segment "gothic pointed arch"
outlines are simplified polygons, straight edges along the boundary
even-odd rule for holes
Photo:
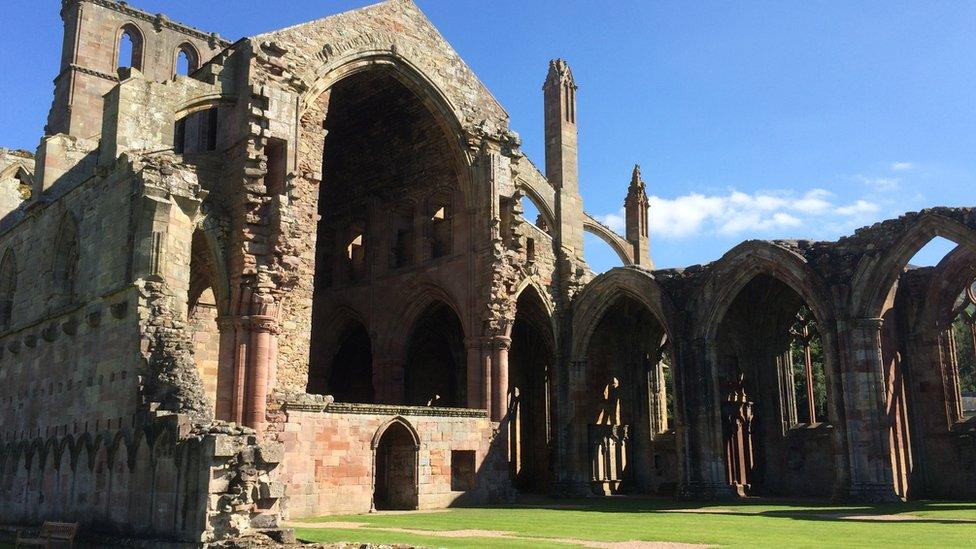
[[[115,53],[116,65],[119,68],[130,67],[137,70],[143,70],[144,64],[145,38],[144,34],[136,24],[129,22],[120,27],[117,34]]]
[[[51,295],[56,306],[62,306],[72,303],[77,298],[78,284],[78,271],[80,255],[78,224],[73,214],[69,212],[62,217],[53,249],[53,257]]]
[[[13,312],[17,283],[17,268],[15,255],[13,249],[8,248],[4,253],[0,262],[0,331],[4,331],[10,328],[13,320]]]
[[[673,330],[677,312],[671,298],[651,273],[637,268],[625,267],[613,269],[596,277],[586,285],[574,301],[573,338],[573,355],[577,357],[586,357],[590,337],[607,310],[619,296],[627,296],[643,304],[653,315],[662,326],[669,337],[673,339],[674,335]]]
[[[754,240],[741,243],[725,254],[714,264],[711,272],[705,281],[693,306],[696,322],[695,337],[713,338],[728,307],[741,289],[758,275],[763,274],[782,282],[798,293],[811,309],[819,322],[824,323],[832,322],[835,318],[831,295],[824,280],[799,253],[771,242]]]
[[[195,46],[188,42],[183,42],[177,49],[175,53],[174,64],[174,75],[189,75],[196,71],[200,65],[200,54]]]
[[[404,402],[409,405],[448,407],[464,407],[468,404],[465,333],[456,309],[445,302],[435,299],[428,302],[411,323],[403,357]]]
[[[852,275],[850,307],[854,315],[859,318],[876,318],[880,317],[894,285],[912,257],[932,239],[942,237],[976,252],[976,222],[970,217],[961,219],[954,215],[943,214],[940,210],[921,211],[915,218],[891,229],[888,235],[878,235],[876,246],[881,250],[861,259]],[[885,223],[891,225],[903,220],[894,220]]]

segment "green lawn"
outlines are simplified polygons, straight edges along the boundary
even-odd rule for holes
[[[299,527],[296,532],[301,540],[325,542],[398,543],[452,548],[533,547],[567,547],[567,541],[572,539],[607,542],[644,541],[668,541],[724,546],[774,547],[817,547],[832,546],[855,547],[976,547],[976,503],[926,502],[880,505],[848,505],[821,503],[739,502],[696,504],[653,499],[613,498],[578,500],[539,500],[515,506],[452,509],[445,512],[332,516],[302,521],[312,523],[334,522],[361,523],[362,527],[321,528]],[[438,536],[437,531],[480,530],[504,533],[510,537],[458,537]],[[870,519],[872,515],[901,515],[911,520],[898,521]],[[836,515],[864,517],[844,520]],[[395,529],[421,530],[425,532],[400,532]]]

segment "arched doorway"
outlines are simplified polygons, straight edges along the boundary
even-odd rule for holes
[[[374,440],[374,489],[373,502],[374,508],[382,510],[411,510],[418,508],[418,491],[417,476],[419,441],[415,432],[402,420],[396,419],[381,428]]]
[[[404,371],[405,404],[420,406],[461,407],[466,406],[466,369],[463,327],[455,311],[443,302],[433,302],[416,320],[410,334]]]
[[[659,428],[667,429],[667,421],[661,421],[660,414],[666,414],[666,389],[659,378],[665,332],[663,325],[645,305],[629,295],[619,295],[607,308],[590,337],[586,354],[588,359],[580,421],[587,425],[587,445],[591,476],[591,487],[594,493],[604,495],[635,491],[649,491],[656,482],[652,442],[660,433]]]
[[[551,461],[552,439],[551,427],[552,411],[552,370],[554,363],[554,339],[550,317],[542,298],[534,288],[529,286],[518,296],[515,321],[512,328],[509,358],[509,455],[512,481],[515,487],[525,492],[547,493],[552,479]]]
[[[725,311],[717,331],[718,377],[727,480],[741,494],[830,496],[834,488],[834,452],[832,436],[828,361],[818,322],[801,296],[789,285],[769,275],[759,274],[745,284]]]

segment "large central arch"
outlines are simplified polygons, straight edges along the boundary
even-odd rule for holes
[[[437,288],[433,294],[456,295],[465,289],[455,284],[467,279],[458,272],[470,267],[463,257],[469,247],[469,162],[465,148],[460,146],[462,130],[454,108],[439,89],[407,61],[389,52],[359,52],[322,75],[302,99],[300,167],[321,173],[318,197],[309,386],[342,399],[353,398],[387,404],[465,405],[463,392],[450,383],[425,388],[450,394],[432,394],[418,401],[418,372],[407,367],[417,360],[418,348],[410,338],[428,338],[435,327],[451,323],[431,320],[433,328],[425,330],[419,324],[406,333],[403,320],[415,305],[403,297],[425,284]],[[333,332],[348,328],[333,321],[342,307],[365,312],[351,339]],[[452,306],[448,308],[460,327],[464,315]],[[463,326],[455,330],[463,340]]]

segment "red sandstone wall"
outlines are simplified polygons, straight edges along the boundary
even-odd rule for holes
[[[374,487],[374,438],[384,425],[400,416],[413,427],[420,439],[418,458],[418,505],[420,509],[441,508],[462,500],[466,503],[488,501],[488,484],[502,490],[507,484],[507,472],[500,475],[485,463],[492,450],[493,430],[491,422],[486,417],[460,417],[448,415],[435,416],[409,415],[418,411],[425,412],[433,409],[363,406],[363,413],[288,410],[286,423],[279,425],[277,436],[286,447],[280,479],[286,487],[287,498],[283,505],[284,516],[290,519],[336,513],[361,513],[370,511]],[[476,488],[467,492],[451,490],[451,450],[475,450]],[[477,411],[463,410],[464,415],[470,416]],[[375,413],[366,413],[367,408],[372,408]]]

